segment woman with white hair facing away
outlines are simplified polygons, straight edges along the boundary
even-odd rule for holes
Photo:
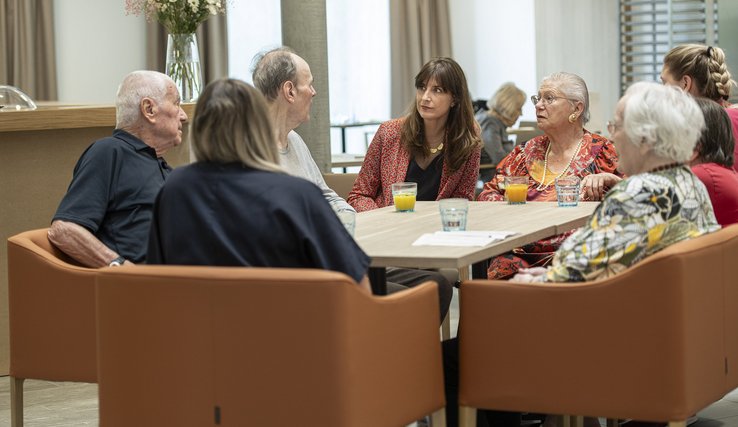
[[[705,124],[702,111],[691,96],[679,89],[654,83],[640,82],[631,86],[617,104],[614,120],[607,125],[619,157],[619,168],[628,178],[619,182],[609,191],[588,222],[568,238],[557,251],[550,268],[523,269],[511,280],[521,282],[566,282],[589,281],[614,275],[654,253],[680,241],[693,238],[719,229],[706,188],[687,166]]]

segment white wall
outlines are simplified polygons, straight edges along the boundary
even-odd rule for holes
[[[540,82],[543,77],[557,71],[565,71],[574,73],[582,77],[587,84],[590,94],[590,103],[591,121],[585,126],[592,131],[605,131],[605,123],[614,116],[614,107],[619,97],[619,31],[618,0],[535,0],[536,53],[537,71],[536,80]]]
[[[473,99],[489,99],[501,84],[509,81],[513,82],[530,96],[537,92],[536,66],[536,48],[533,0],[451,0],[450,9],[453,56],[465,71]],[[533,104],[525,103],[522,120],[536,120]]]
[[[143,46],[145,46],[145,17],[126,16],[123,2],[119,0],[54,0],[57,71],[59,94],[59,101],[67,103],[89,103],[110,104],[114,103],[116,90],[123,77],[131,71],[145,68],[146,61]]]

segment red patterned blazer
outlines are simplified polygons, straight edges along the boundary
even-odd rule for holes
[[[391,184],[404,181],[410,161],[410,153],[401,145],[400,138],[404,117],[383,123],[379,128],[369,147],[359,174],[346,201],[358,212],[384,207],[393,204]],[[473,201],[479,169],[481,147],[474,150],[464,165],[454,173],[450,173],[445,158],[442,172],[437,200],[448,198],[465,198]]]

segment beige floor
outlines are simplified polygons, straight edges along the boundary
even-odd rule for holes
[[[52,382],[35,380],[26,380],[25,385],[25,427],[32,427],[98,426],[98,413],[97,385],[93,384]],[[701,419],[690,427],[738,427],[738,388],[722,399],[698,414]],[[0,427],[10,426],[10,382],[8,377],[0,377]],[[451,308],[452,322],[452,331],[456,332],[458,321],[458,298],[455,297]]]
[[[71,383],[64,383],[34,380],[26,380],[25,427],[49,427],[98,426],[98,416],[97,385],[93,384]],[[738,427],[738,389],[698,414],[700,420],[690,427]],[[10,404],[9,381],[8,377],[0,377],[0,427],[10,426]]]

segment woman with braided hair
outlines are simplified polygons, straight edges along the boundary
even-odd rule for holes
[[[725,108],[731,120],[734,137],[738,138],[738,108],[731,106],[729,102],[731,91],[736,85],[727,67],[724,51],[718,47],[708,46],[697,44],[687,44],[674,47],[664,56],[664,63],[660,78],[664,84],[677,86],[694,96],[711,99]],[[738,165],[734,164],[733,168],[738,172]],[[737,157],[738,155],[738,143],[735,147]]]

